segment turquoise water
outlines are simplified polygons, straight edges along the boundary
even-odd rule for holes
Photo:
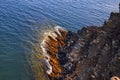
[[[118,5],[120,1],[118,0],[0,0],[0,80],[35,80],[32,76],[31,70],[29,64],[28,65],[28,60],[26,56],[32,53],[33,53],[33,46],[37,44],[39,35],[42,31],[42,28],[44,28],[48,27],[52,25],[59,25],[69,30],[75,31],[78,29],[82,28],[82,26],[91,25],[96,25],[101,26],[103,23],[105,19],[106,21],[109,17],[110,12],[118,12]]]

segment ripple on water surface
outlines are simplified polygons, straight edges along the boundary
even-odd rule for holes
[[[6,0],[0,0],[0,80],[10,80],[8,79],[15,80],[33,80],[31,68],[29,65],[29,60],[28,58],[31,53],[33,54],[38,53],[34,51],[36,45],[38,45],[40,34],[44,32],[42,28],[50,27],[52,26],[48,24],[53,24],[53,23],[61,26],[64,27],[69,30],[75,31],[83,26],[90,25],[102,25],[105,19],[106,20],[107,19],[111,11],[118,11],[118,6],[119,0],[111,0],[107,1],[103,0],[95,0],[97,1],[91,0],[55,0]],[[35,60],[36,59],[32,60],[35,61]]]

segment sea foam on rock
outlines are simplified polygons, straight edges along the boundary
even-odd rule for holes
[[[44,59],[48,68],[47,73],[48,74],[53,77],[57,77],[61,75],[62,70],[60,66],[59,62],[57,58],[58,49],[59,47],[63,47],[64,46],[64,42],[63,41],[66,35],[67,32],[68,31],[63,28],[59,26],[57,26],[53,28],[54,29],[48,32],[45,32],[44,34],[43,41],[42,41],[40,46],[41,46],[43,56],[46,57]]]
[[[90,26],[84,27],[76,33],[71,31],[68,31],[58,26],[57,26],[51,31],[46,33],[41,44],[42,52],[43,50],[43,55],[45,56],[45,60],[47,64],[48,68],[47,72],[50,77],[51,80],[111,80],[109,79],[114,80],[113,78],[115,78],[112,76],[117,76],[118,80],[120,76],[120,32],[120,13],[111,13],[110,17],[108,21],[105,21],[104,25],[102,27],[94,26]]]

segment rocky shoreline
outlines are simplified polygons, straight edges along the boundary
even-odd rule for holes
[[[108,21],[105,21],[103,26],[102,27],[92,26],[83,27],[82,29],[77,31],[77,33],[69,31],[68,31],[64,40],[63,40],[66,46],[62,47],[59,46],[58,56],[57,58],[58,58],[60,65],[61,66],[63,70],[61,74],[63,76],[51,78],[57,80],[111,80],[109,79],[113,76],[117,76],[120,77],[120,13],[111,13],[109,18]]]
[[[120,13],[113,13],[113,11],[110,15],[110,18],[106,21],[104,22],[103,26],[99,27],[100,26],[88,26],[84,27],[76,32],[68,31],[58,26],[54,28],[51,32],[48,32],[46,36],[44,36],[41,46],[42,52],[44,56],[45,63],[47,64],[46,66],[46,70],[50,80],[120,80],[119,77],[120,79]]]

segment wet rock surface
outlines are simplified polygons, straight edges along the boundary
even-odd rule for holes
[[[82,29],[77,31],[77,33],[69,31],[68,32],[65,39],[64,40],[65,46],[61,48],[61,47],[59,48],[58,55],[58,59],[63,70],[62,75],[61,77],[55,78],[55,80],[111,80],[109,79],[113,76],[117,76],[120,77],[120,13],[111,13],[110,18],[109,17],[108,21],[105,21],[103,26],[102,27],[92,26],[83,27]]]

